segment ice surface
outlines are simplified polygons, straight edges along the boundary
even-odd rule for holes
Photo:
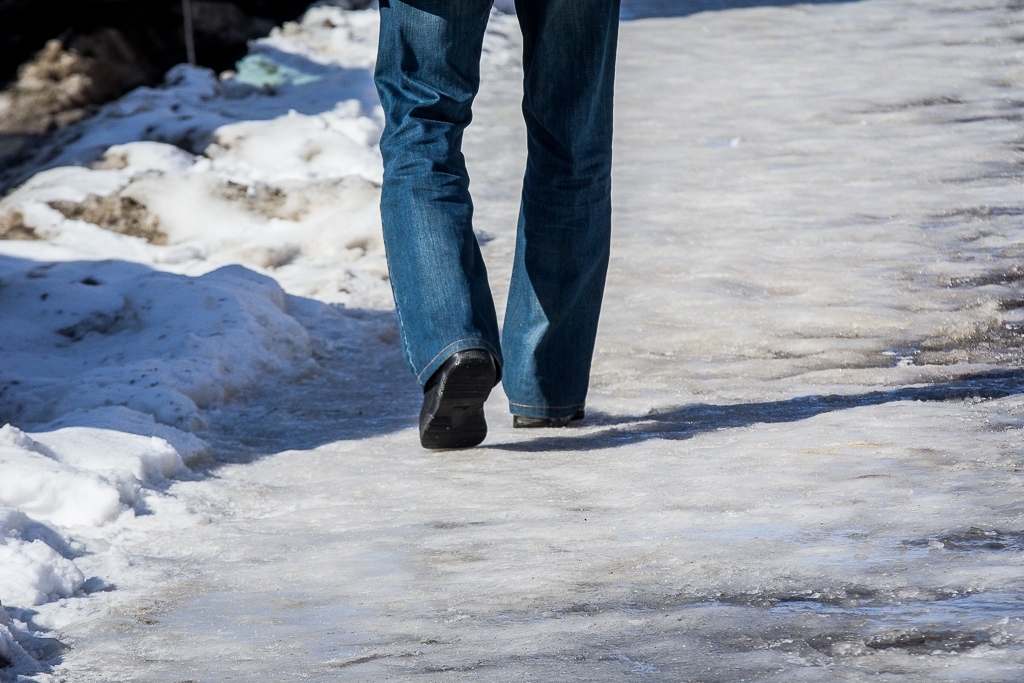
[[[14,663],[0,674],[39,680],[502,680],[1017,681],[1024,666],[1024,572],[1022,306],[1021,88],[1024,84],[1021,9],[1010,2],[879,0],[840,3],[664,2],[624,2],[624,22],[618,70],[614,250],[585,424],[562,432],[513,432],[499,389],[488,406],[492,434],[479,450],[425,454],[416,444],[417,391],[400,358],[379,231],[379,113],[370,82],[378,15],[322,5],[255,44],[234,75],[178,67],[165,87],[134,92],[82,124],[0,203],[0,217],[16,215],[41,240],[0,242],[0,414],[0,550],[0,656]],[[500,309],[507,287],[524,153],[516,18],[495,13],[485,44],[485,81],[466,140],[480,237]]]

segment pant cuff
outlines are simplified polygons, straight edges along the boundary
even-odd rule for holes
[[[467,338],[452,342],[435,355],[433,359],[417,373],[416,378],[422,388],[430,378],[454,353],[471,349],[478,349],[488,351],[494,357],[497,368],[498,380],[500,381],[502,373],[502,365],[501,354],[488,341],[478,338]]]

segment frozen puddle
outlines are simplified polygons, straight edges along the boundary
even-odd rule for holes
[[[1024,11],[1013,2],[869,0],[784,6],[765,3],[634,2],[626,4],[618,79],[614,249],[586,424],[559,432],[514,432],[499,389],[487,407],[492,431],[480,449],[438,453],[419,450],[414,427],[419,398],[399,355],[373,218],[373,112],[364,111],[366,76],[325,67],[369,68],[374,17],[323,9],[260,45],[258,54],[294,65],[295,79],[280,94],[308,104],[290,119],[275,116],[288,100],[267,100],[263,123],[231,122],[211,156],[169,156],[165,147],[120,146],[125,168],[52,172],[16,194],[26,202],[81,201],[60,177],[148,202],[169,235],[167,247],[120,242],[115,257],[196,277],[188,287],[221,287],[226,302],[203,314],[216,324],[246,282],[261,283],[260,294],[190,362],[231,396],[183,403],[212,454],[187,460],[196,474],[142,483],[136,506],[104,527],[71,530],[65,559],[79,571],[62,598],[10,606],[11,631],[44,668],[32,680],[118,681],[641,680],[688,681],[1019,681],[1024,667],[1024,461],[1022,104]],[[481,238],[500,307],[507,287],[523,158],[514,19],[498,16],[487,39],[486,80],[466,142]],[[18,247],[19,259],[68,259],[99,244],[85,226],[37,207],[23,216],[49,219],[62,237]],[[246,104],[221,105],[221,86],[185,71],[181,87],[212,93],[200,109],[228,116]],[[177,197],[192,197],[227,222],[206,233],[182,218]],[[317,113],[309,75],[353,98],[351,109]],[[29,425],[4,437],[34,458],[26,440],[60,444]],[[269,139],[286,139],[288,178],[273,177]],[[23,549],[50,527],[13,521]],[[271,342],[298,324],[306,332],[297,350]],[[190,434],[138,423],[145,435],[182,441]],[[304,135],[331,153],[304,166]],[[219,343],[237,356],[233,373],[217,364]],[[279,281],[287,297],[261,276],[222,264],[240,262]],[[140,281],[186,282],[132,266]],[[84,284],[88,262],[62,266]],[[118,295],[134,301],[138,288],[111,282]],[[174,90],[143,94],[158,100],[182,96]],[[262,374],[259,356],[283,369]],[[201,337],[205,318],[188,319]]]

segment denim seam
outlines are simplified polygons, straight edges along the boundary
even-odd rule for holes
[[[472,341],[477,341],[482,343],[488,348],[486,348],[496,359],[498,354],[495,354],[492,345],[482,338],[463,338],[449,344],[439,351],[423,368],[417,375],[417,380],[420,381],[422,375],[446,350],[463,342]]]
[[[405,327],[404,320],[402,316],[400,307],[397,304],[398,301],[397,294],[394,290],[393,280],[391,281],[392,289],[396,304],[395,309],[404,350],[411,365],[412,358],[411,349]]]
[[[528,408],[551,409],[556,409],[571,408],[585,406],[585,402],[581,402],[573,404],[560,406],[539,405],[523,404],[509,401],[509,404],[515,406]]]

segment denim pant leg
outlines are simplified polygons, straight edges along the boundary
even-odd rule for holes
[[[387,121],[380,145],[384,163],[381,209],[386,252],[405,354],[421,385],[455,352],[471,348],[487,349],[502,363],[496,315],[480,250],[472,227],[473,207],[469,192],[469,178],[461,149],[464,130],[471,120],[471,107],[479,86],[479,61],[492,0],[392,0],[381,4],[381,30],[375,80]]]
[[[528,132],[528,161],[524,182],[513,271],[502,339],[506,363],[503,382],[512,414],[530,417],[564,417],[572,414],[584,405],[609,256],[611,211],[610,188],[613,84],[620,0],[516,0],[517,10],[524,37],[524,91],[523,110]]]

